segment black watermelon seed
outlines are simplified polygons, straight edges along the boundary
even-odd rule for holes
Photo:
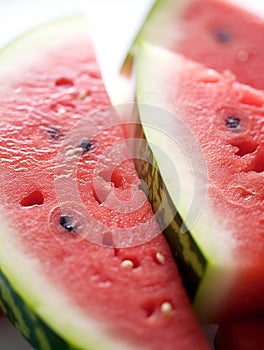
[[[60,225],[68,231],[71,232],[75,230],[75,225],[72,220],[68,215],[61,215],[60,218]]]
[[[225,121],[226,121],[227,128],[232,130],[236,130],[239,129],[240,125],[240,118],[239,118],[235,116],[228,116]]]
[[[83,149],[85,151],[89,151],[94,148],[94,143],[89,140],[88,138],[85,138],[81,140],[79,147]]]
[[[217,31],[216,29],[215,36],[216,40],[222,43],[226,43],[231,41],[232,40],[232,36],[231,34],[228,30],[224,29],[218,29]]]
[[[60,136],[60,133],[58,129],[54,127],[49,127],[51,128],[48,128],[47,132],[50,137],[55,140],[58,140]]]

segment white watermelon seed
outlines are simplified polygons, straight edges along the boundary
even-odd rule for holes
[[[77,148],[67,150],[65,155],[68,157],[71,157],[79,153],[83,152],[83,149],[80,147],[75,147]]]
[[[59,107],[58,112],[61,116],[62,115],[66,114],[66,109],[63,107]]]
[[[121,263],[121,267],[128,269],[132,269],[134,268],[134,264],[133,261],[126,259],[127,260],[123,260]]]
[[[173,307],[171,303],[167,301],[166,301],[162,303],[160,308],[162,313],[163,314],[167,316],[168,316],[172,315],[173,311]]]
[[[155,256],[157,260],[160,264],[165,264],[165,259],[164,254],[163,256],[160,252],[156,252]]]
[[[85,90],[81,90],[78,95],[78,99],[82,100],[83,99],[87,96],[87,92]]]

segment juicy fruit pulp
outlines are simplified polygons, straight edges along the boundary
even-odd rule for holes
[[[264,89],[264,84],[261,74],[264,57],[264,51],[262,43],[264,39],[264,23],[263,19],[238,7],[229,1],[223,0],[190,0],[186,1],[162,0],[157,0],[136,39],[127,58],[123,71],[130,69],[131,62],[134,51],[138,43],[143,40],[164,47],[182,54],[189,58],[202,63],[209,67],[222,71],[226,69],[231,70],[236,76],[238,81],[260,89]]]
[[[178,209],[178,214],[185,223],[189,232],[181,234],[177,217],[167,229],[172,246],[176,240],[176,250],[183,267],[193,271],[194,277],[199,280],[192,291],[197,310],[204,319],[217,322],[222,319],[246,314],[263,313],[264,307],[262,295],[264,286],[263,279],[263,202],[264,198],[263,187],[263,152],[264,148],[263,131],[264,96],[262,92],[236,82],[234,76],[228,73],[222,74],[166,50],[148,45],[144,45],[139,55],[137,74],[137,100],[139,104],[139,114],[145,136],[150,146],[149,150],[156,162],[172,203]],[[158,177],[150,179],[139,165],[138,170],[153,191],[162,194],[162,182]],[[159,107],[164,113],[154,119],[156,113],[146,113],[143,103]],[[160,147],[170,158],[175,170],[170,169],[157,151]],[[189,214],[194,208],[195,200],[199,210],[195,212],[194,220],[188,222]]]
[[[263,330],[264,328],[263,319],[252,319],[247,320],[236,320],[234,323],[220,324],[215,337],[215,344],[216,350],[257,350],[262,348],[263,344]]]
[[[1,218],[0,277],[1,305],[16,326],[37,349],[140,349],[181,349],[207,349],[207,343],[200,329],[182,285],[181,280],[167,244],[153,218],[151,207],[142,191],[138,189],[139,181],[124,141],[123,129],[109,103],[95,59],[89,38],[86,33],[87,29],[79,18],[73,18],[41,28],[27,35],[5,49],[0,56],[0,97],[0,150],[1,154],[0,177]],[[142,232],[145,228],[144,223],[149,223],[148,227],[156,237],[142,245],[120,249],[115,243],[114,233],[121,229]],[[134,211],[121,212],[115,209],[121,198],[125,202],[134,195],[138,204]],[[121,160],[110,172],[111,165],[116,163],[117,153]],[[85,213],[89,213],[89,222]]]

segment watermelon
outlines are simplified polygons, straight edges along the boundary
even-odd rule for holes
[[[139,188],[140,183],[124,137],[124,131],[106,93],[84,20],[78,16],[45,25],[20,38],[0,52],[0,152],[1,156],[0,173],[1,228],[0,233],[0,305],[12,322],[35,349],[176,349],[208,349],[208,343],[193,311],[168,245],[159,228],[149,203],[143,191]]]
[[[261,74],[264,57],[264,50],[262,45],[264,38],[264,22],[260,15],[248,11],[227,0],[181,0],[177,1],[171,0],[156,0],[150,12],[136,38],[125,61],[122,70],[123,74],[130,74],[134,54],[139,42],[143,40],[163,47],[182,54],[194,60],[220,71],[227,69],[231,70],[236,76],[238,81],[260,89],[264,89],[264,83]]]
[[[264,118],[264,92],[237,82],[235,76],[227,71],[223,74],[185,57],[162,48],[145,43],[139,53],[137,68],[137,96],[139,116],[142,127],[136,133],[147,140],[144,147],[138,148],[139,159],[137,168],[140,175],[149,187],[149,197],[180,265],[185,282],[197,312],[203,320],[216,323],[236,317],[252,315],[263,315],[264,309],[263,291],[264,257],[263,227],[264,221],[264,162],[264,141],[263,136]]]
[[[262,349],[264,341],[263,337],[263,333],[264,327],[263,319],[255,319],[253,320],[250,319],[246,320],[237,320],[233,322],[221,324],[218,328],[216,333],[215,340],[215,348],[218,350],[257,350]]]

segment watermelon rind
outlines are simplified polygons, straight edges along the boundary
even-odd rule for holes
[[[16,328],[29,342],[34,348],[46,350],[51,350],[52,348],[61,349],[74,349],[55,333],[32,311],[32,307],[26,306],[25,302],[15,290],[15,287],[11,285],[6,276],[1,271],[0,276],[0,304],[2,309]]]
[[[207,170],[202,158],[198,144],[195,140],[195,135],[188,135],[189,131],[187,125],[185,131],[180,122],[180,115],[176,115],[165,100],[166,91],[157,88],[157,83],[162,75],[160,68],[161,63],[169,71],[170,67],[175,67],[175,55],[166,50],[148,43],[141,43],[136,64],[136,94],[139,120],[142,126],[141,136],[147,140],[147,149],[140,149],[139,158],[146,159],[146,154],[156,168],[154,176],[149,176],[150,171],[146,170],[149,166],[146,162],[141,160],[137,161],[137,171],[149,187],[149,197],[155,211],[157,211],[161,202],[158,198],[165,197],[168,204],[166,209],[158,218],[181,270],[184,281],[199,317],[206,322],[214,322],[218,319],[216,313],[229,289],[237,268],[232,256],[232,251],[234,243],[230,234],[229,246],[221,244],[221,238],[219,232],[229,232],[223,217],[221,221],[207,202],[206,189]],[[198,206],[195,217],[190,218],[189,213],[192,209],[192,202],[195,197]],[[177,214],[171,223],[166,217],[170,211]],[[173,167],[168,167],[168,157]],[[200,158],[200,165],[196,158]],[[182,229],[184,223],[186,230]],[[165,153],[166,157],[160,155]]]
[[[36,349],[46,350],[53,349],[110,349],[135,349],[123,340],[112,337],[101,322],[88,317],[80,307],[76,307],[60,288],[49,281],[47,276],[42,271],[40,263],[29,255],[15,238],[18,232],[13,232],[12,226],[9,222],[10,216],[2,205],[0,211],[1,224],[0,233],[0,286],[1,306],[5,313],[17,328]],[[0,80],[8,83],[27,68],[34,64],[35,59],[41,57],[42,53],[52,49],[62,42],[87,32],[87,23],[81,14],[46,24],[22,36],[0,51]],[[15,73],[10,71],[10,67],[14,67]],[[5,89],[5,85],[1,85],[0,89]]]

